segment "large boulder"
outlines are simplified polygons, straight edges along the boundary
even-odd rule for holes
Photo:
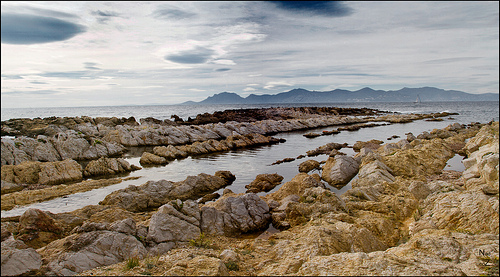
[[[269,212],[269,207],[266,202],[253,193],[249,193],[241,195],[227,194],[215,202],[207,204],[201,208],[201,231],[208,234],[232,236],[250,232],[267,228],[271,219]]]
[[[358,173],[359,165],[357,160],[349,156],[337,156],[333,157],[329,157],[323,167],[322,178],[324,180],[334,187],[340,188],[344,186]]]
[[[190,199],[194,200],[199,198],[206,194],[211,193],[229,185],[235,180],[235,176],[228,171],[217,171],[214,176],[202,173],[196,176],[188,176],[184,181],[176,182],[171,182],[166,180],[154,181],[149,181],[140,186],[129,186],[128,188],[116,191],[106,196],[99,204],[104,205],[116,205],[132,212],[147,211],[161,206],[172,200],[179,199],[183,201]]]
[[[71,235],[62,239],[54,241],[46,246],[40,249],[39,252],[45,260],[49,261],[47,268],[49,274],[72,276],[82,272],[96,267],[109,265],[118,263],[132,257],[136,257],[140,259],[146,256],[147,251],[143,244],[133,236],[118,232],[103,230],[98,231],[86,232]]]
[[[272,174],[260,174],[256,176],[256,179],[249,184],[244,187],[247,188],[247,193],[254,193],[263,192],[261,191],[267,192],[271,190],[281,183],[282,179],[283,181],[283,176],[280,175],[276,173]]]
[[[192,200],[182,201],[177,199],[160,207],[156,213],[151,217],[147,239],[155,243],[182,242],[186,242],[199,236],[200,232],[200,210],[197,203]]]
[[[309,160],[305,161],[300,164],[299,165],[299,172],[307,173],[314,169],[318,169],[320,168],[320,164],[318,161],[314,160]]]
[[[40,255],[34,249],[27,246],[21,241],[15,240],[11,237],[11,238],[1,242],[1,276],[15,276],[32,273],[38,270],[42,265],[42,260]]]
[[[36,249],[44,246],[53,241],[62,237],[63,230],[64,229],[57,225],[55,220],[49,216],[44,212],[38,209],[31,208],[24,212],[21,218],[20,216],[18,229],[19,233],[17,239],[22,241],[31,247]]]

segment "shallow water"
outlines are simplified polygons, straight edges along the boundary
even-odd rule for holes
[[[377,139],[387,142],[395,142],[406,137],[405,133],[410,132],[418,134],[424,131],[430,131],[435,128],[442,128],[450,124],[450,121],[445,120],[441,122],[434,122],[418,121],[410,123],[363,128],[356,131],[343,131],[339,134],[312,138],[306,138],[302,135],[309,132],[321,132],[325,130],[332,130],[336,126],[277,134],[275,137],[284,138],[287,142],[269,146],[262,146],[239,150],[186,158],[179,160],[175,160],[164,166],[144,167],[140,170],[129,173],[126,177],[140,177],[139,179],[124,181],[118,184],[47,201],[21,207],[8,211],[1,211],[2,217],[20,215],[29,208],[37,208],[55,213],[71,211],[92,204],[98,204],[105,196],[113,191],[125,188],[130,185],[140,185],[149,180],[157,181],[163,179],[171,181],[182,181],[188,176],[202,173],[213,174],[219,170],[228,170],[236,176],[234,183],[227,187],[236,193],[246,192],[245,186],[254,180],[258,174],[267,173],[278,173],[284,177],[282,184],[291,180],[298,173],[298,165],[304,161],[311,159],[324,162],[329,156],[321,155],[314,157],[307,157],[290,162],[272,165],[275,161],[287,158],[295,158],[300,155],[306,155],[306,151],[311,150],[331,142],[343,143],[347,142],[350,147],[357,141],[366,141],[372,139]],[[140,156],[145,149],[152,149],[145,147],[131,149],[124,158],[131,164],[141,166],[139,162]],[[327,185],[331,190],[340,195],[351,188],[350,183],[339,190]],[[351,148],[343,148],[339,151],[349,155],[356,154]],[[399,135],[398,139],[386,140],[393,135]],[[278,190],[279,185],[268,193]],[[258,195],[268,194],[261,191]],[[313,170],[310,174],[320,172]],[[222,194],[222,188],[217,193]]]
[[[380,107],[374,107],[383,110],[389,110],[390,106],[396,110],[410,112],[442,112],[447,108],[449,112],[461,112],[461,114],[439,121],[428,121],[422,120],[409,123],[363,128],[356,131],[343,131],[338,134],[306,139],[303,134],[310,132],[320,133],[324,130],[333,130],[335,126],[276,134],[275,137],[287,139],[285,143],[268,146],[261,146],[239,150],[187,158],[173,161],[165,166],[145,167],[141,170],[132,172],[126,176],[142,176],[138,179],[125,181],[121,183],[44,202],[25,206],[8,211],[1,211],[1,217],[20,215],[29,208],[37,208],[55,213],[71,211],[92,204],[98,204],[105,196],[113,191],[124,188],[130,185],[140,185],[149,180],[157,181],[163,179],[171,181],[182,181],[188,176],[202,173],[213,174],[219,170],[228,170],[236,176],[234,183],[227,187],[237,193],[246,192],[245,186],[255,179],[258,174],[267,173],[278,173],[284,177],[282,184],[291,180],[298,173],[298,165],[308,159],[323,161],[327,159],[327,155],[298,159],[292,162],[270,165],[278,160],[286,158],[295,158],[300,155],[306,155],[306,151],[311,150],[331,142],[346,143],[351,146],[357,141],[367,141],[373,139],[381,140],[386,143],[395,142],[406,138],[405,133],[412,132],[415,136],[425,131],[443,128],[455,122],[468,124],[477,121],[485,123],[494,118],[498,119],[498,102],[483,104],[482,110],[477,103],[472,103],[469,107],[462,105],[455,104],[456,110],[450,108],[454,106],[450,104],[440,105],[416,106],[411,104],[387,105],[376,103]],[[123,157],[130,163],[140,166],[139,161],[143,151],[152,151],[152,147],[137,147],[132,149]],[[444,169],[460,171],[461,156],[454,156]],[[350,188],[349,184],[339,190],[328,186],[333,191],[340,195]],[[355,154],[352,148],[344,148],[339,150],[349,155]],[[394,135],[400,136],[396,139],[387,140]],[[280,186],[276,186],[270,193],[278,190]],[[364,107],[360,103],[352,107]],[[217,192],[222,194],[223,188]],[[263,196],[268,193],[258,193]],[[4,112],[2,108],[2,121]],[[317,170],[310,173],[318,173]]]

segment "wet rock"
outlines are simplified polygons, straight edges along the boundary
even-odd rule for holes
[[[128,162],[121,158],[109,158],[103,157],[96,160],[94,160],[88,163],[83,173],[84,177],[94,176],[111,175],[128,172],[141,169],[140,167],[134,165],[130,165]]]
[[[145,165],[164,165],[168,163],[168,161],[164,158],[151,153],[145,152],[144,152],[141,157],[140,160],[140,164],[144,166]]]
[[[337,187],[342,187],[348,183],[357,173],[359,168],[359,163],[353,158],[349,156],[337,156],[333,158],[329,157],[327,161],[323,167],[322,178],[331,185]]]
[[[249,184],[244,187],[247,188],[246,194],[247,193],[254,193],[263,192],[261,191],[267,192],[271,190],[275,187],[280,184],[284,177],[278,174],[274,173],[275,174],[260,174],[256,176],[256,179]]]
[[[307,156],[316,156],[322,154],[330,154],[332,150],[336,149],[337,150],[338,150],[344,147],[347,147],[348,144],[346,143],[342,144],[336,143],[329,143],[325,145],[319,147],[314,150],[307,151]]]
[[[183,201],[190,199],[194,200],[208,193],[210,193],[229,185],[235,180],[235,176],[228,171],[217,171],[214,176],[203,173],[196,176],[188,176],[184,181],[176,182],[172,182],[165,180],[155,181],[149,181],[140,186],[134,186],[132,185],[127,188],[113,192],[105,197],[100,203],[100,205],[116,205],[132,212],[147,211],[161,206],[167,203],[171,200],[179,199]]]
[[[269,225],[271,217],[267,203],[256,195],[252,193],[236,196],[227,195],[223,197],[215,202],[207,204],[201,208],[201,231],[207,234],[214,234],[232,236],[263,229]]]
[[[312,133],[307,133],[303,135],[304,137],[309,138],[313,138],[321,136],[321,134],[315,133],[314,133],[310,132]]]
[[[32,248],[30,248],[21,241],[11,238],[1,242],[1,276],[15,276],[32,273],[31,274],[39,270],[42,265],[42,260],[40,255]]]
[[[309,160],[305,161],[300,164],[299,165],[299,172],[307,173],[314,169],[318,169],[320,168],[320,164],[318,161],[314,160]]]

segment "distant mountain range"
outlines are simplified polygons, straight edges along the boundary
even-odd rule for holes
[[[499,101],[499,94],[492,93],[480,94],[472,94],[460,91],[452,90],[445,90],[433,87],[411,88],[405,88],[395,91],[374,90],[368,87],[355,91],[337,89],[330,91],[310,91],[305,89],[299,88],[273,95],[258,95],[252,94],[244,98],[235,93],[225,92],[219,93],[209,97],[202,101],[198,102],[189,101],[181,104],[202,104],[270,104],[293,103],[326,103],[349,102],[415,102],[419,97],[422,102],[464,101]]]

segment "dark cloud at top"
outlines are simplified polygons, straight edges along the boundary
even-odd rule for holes
[[[95,10],[97,11],[92,11],[91,14],[97,17],[97,18],[100,23],[104,23],[108,21],[111,17],[118,17],[119,15],[120,14],[111,11],[107,11]]]
[[[152,13],[154,17],[160,19],[173,19],[177,20],[181,19],[190,18],[196,15],[197,14],[177,9],[159,9]]]
[[[352,13],[352,9],[348,7],[343,3],[338,1],[269,1],[275,3],[278,7],[288,11],[304,13],[311,13],[317,15],[321,15],[338,17],[350,15]]]
[[[215,71],[219,72],[223,72],[231,70],[231,68],[220,68],[215,70]]]
[[[63,41],[71,38],[78,34],[87,31],[84,26],[55,18],[25,14],[6,14],[2,13],[1,18],[1,42],[8,44],[32,44],[45,43],[59,41]]]
[[[179,54],[173,54],[165,56],[165,59],[176,63],[189,64],[199,64],[207,62],[211,57],[214,53],[214,51],[210,49],[203,47],[198,46],[195,49],[183,51],[178,53]]]

